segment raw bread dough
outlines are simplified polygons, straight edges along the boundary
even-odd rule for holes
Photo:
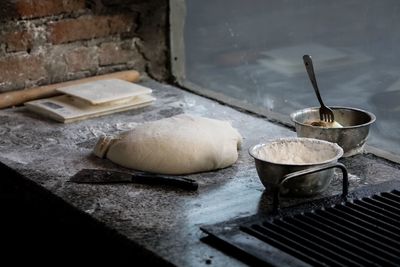
[[[142,124],[131,130],[123,133],[116,137],[102,137],[95,146],[94,153],[100,157],[106,157],[115,163],[129,168],[156,173],[171,174],[186,174],[212,170],[226,167],[235,163],[238,157],[238,148],[240,148],[242,138],[238,131],[231,126],[229,122],[183,114],[169,118],[159,120]]]

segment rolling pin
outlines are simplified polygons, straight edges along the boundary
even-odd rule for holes
[[[139,72],[132,70],[123,71],[80,79],[37,87],[27,89],[8,92],[0,93],[0,109],[18,105],[25,103],[25,102],[41,98],[45,98],[62,94],[55,90],[58,88],[90,82],[99,80],[112,79],[119,79],[131,82],[135,82],[139,80],[140,76]]]

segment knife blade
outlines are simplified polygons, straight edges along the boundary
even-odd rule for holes
[[[148,173],[133,173],[116,171],[112,170],[94,169],[82,169],[70,178],[69,182],[80,183],[96,183],[100,184],[115,183],[133,183],[155,185],[163,185],[172,186],[188,190],[198,190],[198,183],[194,180],[188,178],[176,176],[171,176]]]

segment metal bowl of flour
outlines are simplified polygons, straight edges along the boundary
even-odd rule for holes
[[[339,158],[343,155],[343,149],[336,144],[327,141],[308,138],[281,138],[272,140],[252,146],[249,150],[249,154],[254,158],[257,171],[259,177],[266,190],[273,192],[279,191],[281,195],[300,197],[310,196],[318,194],[326,190],[332,180],[334,173],[334,168],[345,168],[342,164],[337,162]]]
[[[375,115],[364,110],[347,107],[331,107],[334,114],[335,120],[343,126],[342,128],[330,128],[310,125],[313,122],[319,121],[319,107],[313,107],[297,111],[290,115],[291,119],[295,124],[296,132],[298,137],[303,137],[314,138],[336,143],[344,149],[344,157],[352,156],[362,151],[368,136],[370,126],[376,119]]]

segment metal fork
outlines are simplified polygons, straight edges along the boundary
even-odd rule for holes
[[[316,94],[319,102],[321,106],[319,110],[320,118],[321,121],[332,122],[334,122],[334,115],[332,110],[323,103],[319,90],[316,79],[312,61],[311,56],[307,55],[304,55],[303,58],[304,63],[310,80],[312,84]]]

